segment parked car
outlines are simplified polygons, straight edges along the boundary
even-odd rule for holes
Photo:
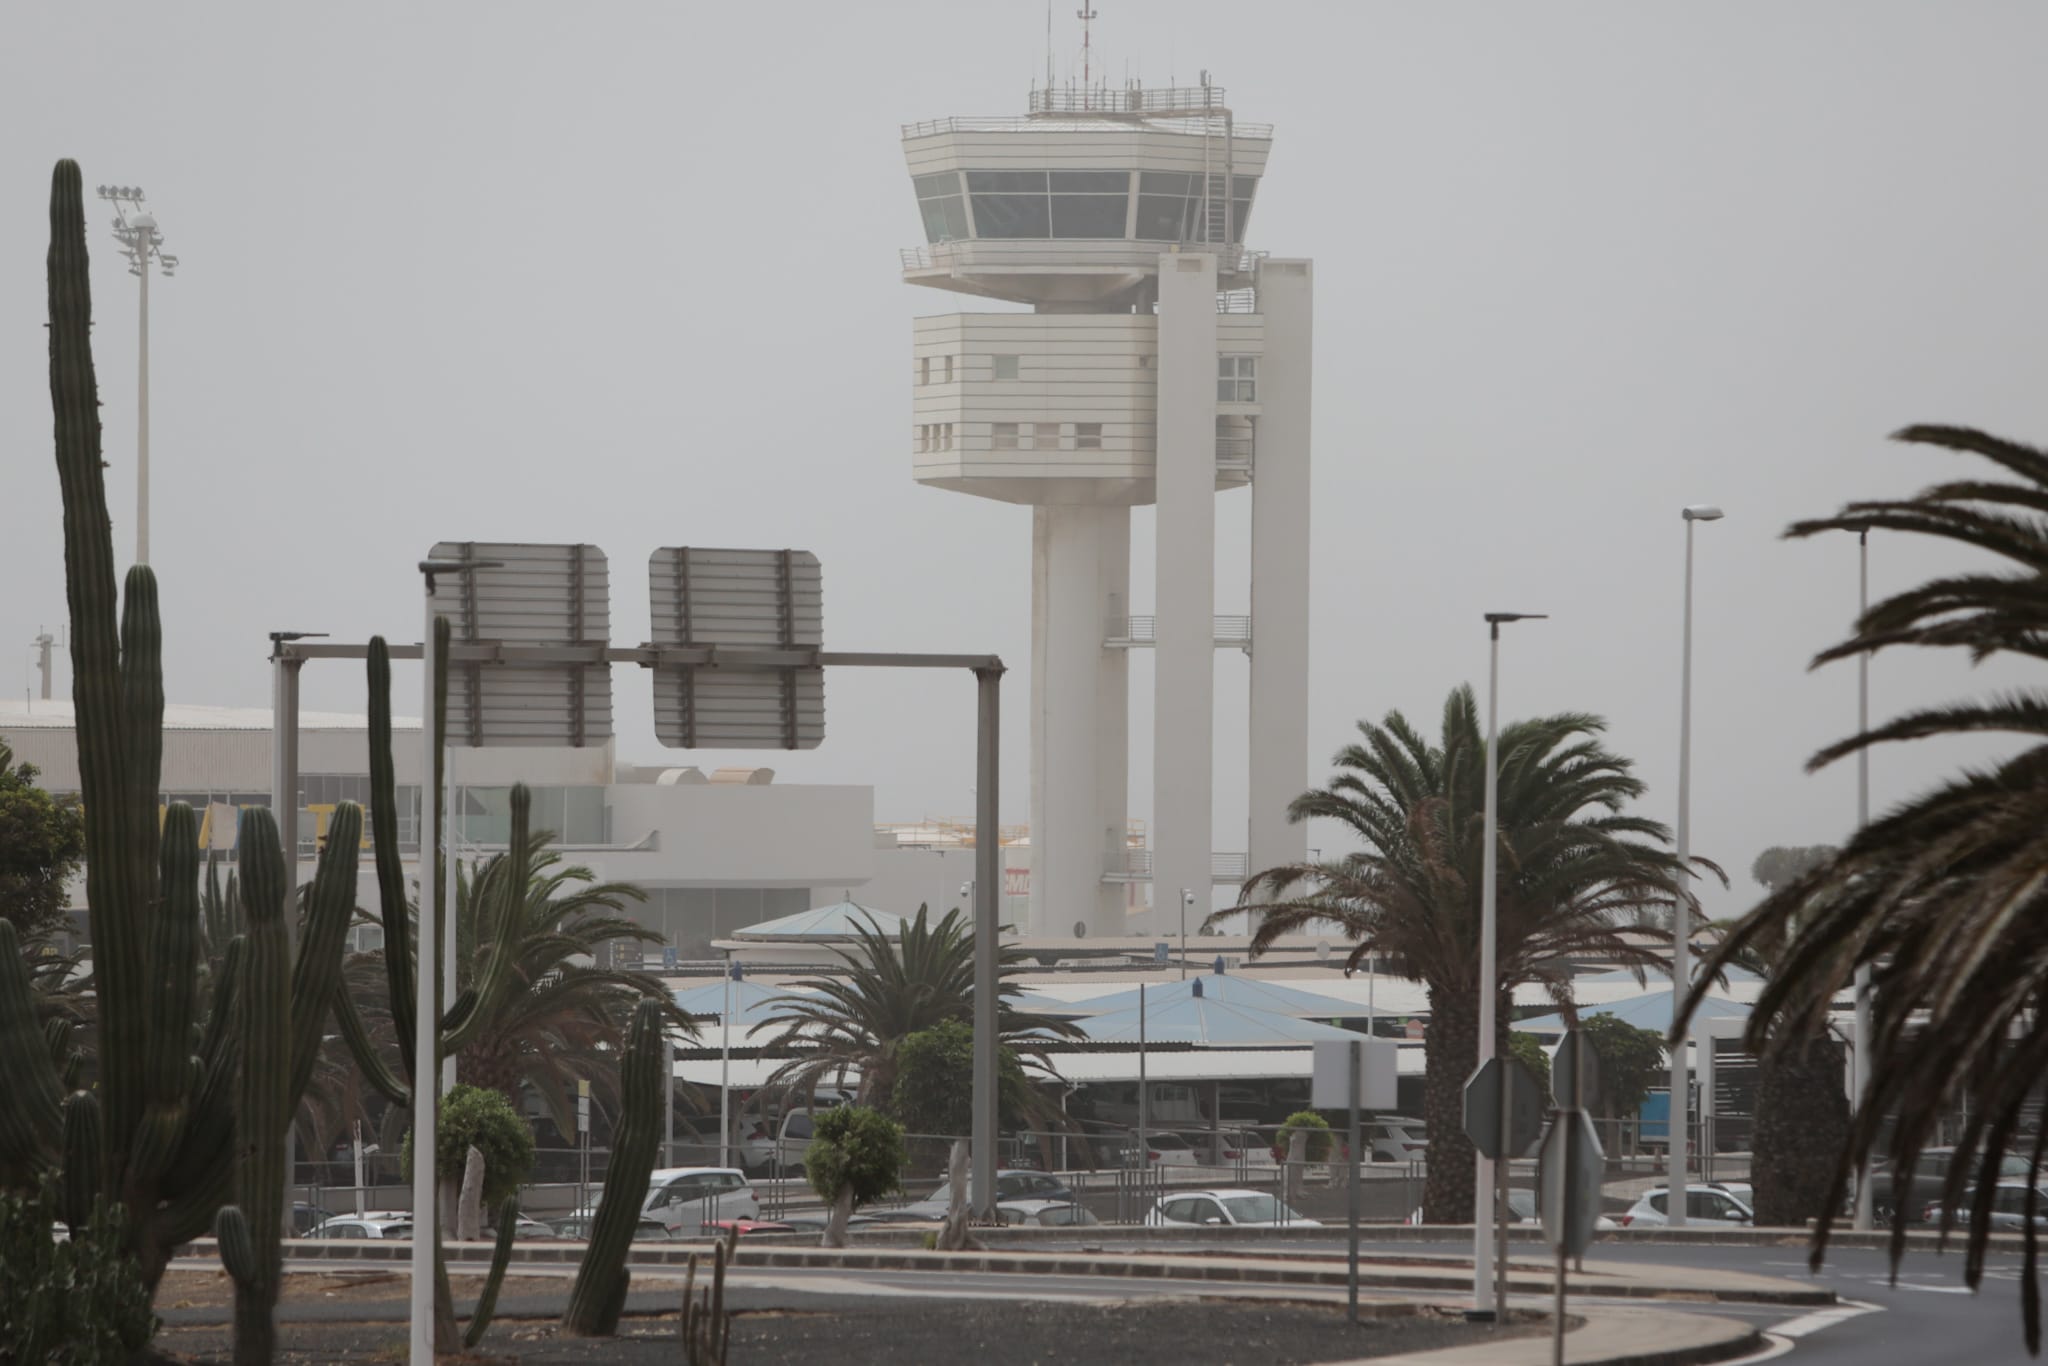
[[[322,1240],[345,1239],[409,1239],[412,1234],[412,1219],[408,1212],[381,1212],[357,1216],[334,1216],[324,1221],[307,1236]]]
[[[1213,1226],[1248,1227],[1321,1227],[1320,1221],[1308,1218],[1293,1210],[1267,1192],[1244,1189],[1213,1189],[1204,1191],[1178,1192],[1160,1198],[1146,1216],[1145,1225],[1156,1227],[1190,1227]]]
[[[1686,1218],[1689,1225],[1726,1226],[1750,1225],[1754,1223],[1754,1212],[1748,1204],[1726,1189],[1716,1185],[1687,1186],[1686,1195]],[[1619,1218],[1623,1227],[1642,1227],[1668,1224],[1668,1189],[1659,1187],[1644,1192],[1633,1206]]]
[[[333,1212],[312,1204],[301,1202],[295,1202],[292,1207],[292,1230],[295,1237],[308,1237],[312,1230],[336,1216]]]
[[[1150,1166],[1194,1166],[1201,1165],[1195,1150],[1186,1137],[1174,1132],[1148,1130],[1145,1137]],[[1134,1133],[1121,1148],[1120,1159],[1123,1166],[1132,1167],[1143,1165],[1140,1161],[1137,1137]]]
[[[790,1231],[801,1232],[823,1232],[827,1222],[826,1215],[791,1215],[778,1222]],[[849,1217],[848,1224],[849,1229],[885,1222],[887,1217],[895,1212],[884,1210],[880,1215],[854,1214]]]
[[[1993,1232],[2022,1232],[2027,1225],[2026,1204],[2030,1187],[2025,1181],[2009,1182],[2000,1181],[1993,1193],[1993,1202],[1989,1214],[1989,1227]],[[2036,1213],[2032,1222],[2036,1230],[2048,1229],[2048,1186],[2036,1190]],[[1956,1224],[1965,1226],[1972,1222],[1971,1217],[1977,1192],[1972,1188],[1966,1191],[1956,1211]],[[1921,1218],[1928,1223],[1939,1222],[1943,1216],[1943,1205],[1938,1201],[1924,1207]]]
[[[735,1168],[685,1167],[656,1170],[652,1175],[642,1210],[644,1216],[659,1221],[673,1232],[694,1237],[707,1222],[723,1219],[758,1219],[759,1198],[743,1173]]]
[[[735,1231],[741,1236],[760,1233],[789,1232],[797,1231],[794,1224],[776,1220],[740,1219],[708,1220],[703,1227],[706,1233]]]
[[[1508,1192],[1507,1213],[1507,1223],[1538,1223],[1541,1219],[1536,1191],[1529,1188],[1511,1187]],[[1611,1231],[1619,1226],[1615,1220],[1604,1215],[1596,1216],[1595,1231]],[[1407,1223],[1411,1225],[1423,1224],[1422,1211],[1418,1206],[1408,1218]]]
[[[1084,1206],[1072,1201],[1040,1200],[1001,1201],[998,1205],[998,1212],[1006,1224],[1052,1227],[1068,1227],[1098,1225],[1101,1221]]]
[[[1402,1162],[1427,1158],[1426,1127],[1421,1120],[1399,1116],[1377,1116],[1366,1124],[1369,1160],[1380,1162]]]
[[[1888,1161],[1874,1162],[1871,1169],[1874,1206],[1880,1221],[1888,1221],[1894,1209],[1902,1209],[1910,1222],[1923,1215],[1927,1207],[1943,1200],[1950,1168],[1955,1158],[1955,1149],[1946,1147],[1929,1149],[1922,1152],[1913,1172],[1909,1188],[1901,1191],[1895,1164]],[[2001,1158],[1998,1174],[2000,1185],[2010,1182],[2025,1184],[2035,1178],[2028,1159],[2009,1152]],[[1970,1160],[1973,1170],[1981,1165],[1981,1155]]]
[[[1234,1126],[1228,1128],[1180,1130],[1178,1136],[1187,1142],[1194,1154],[1198,1165],[1236,1165],[1243,1162],[1254,1162],[1270,1166],[1272,1162],[1270,1142],[1262,1142],[1256,1133],[1246,1128]]]
[[[519,1215],[514,1226],[514,1239],[550,1239],[558,1236],[553,1228],[548,1224],[525,1215]]]
[[[1073,1203],[1078,1201],[1078,1196],[1057,1178],[1041,1172],[1015,1169],[998,1170],[996,1178],[997,1203],[1031,1200]],[[943,1184],[924,1199],[883,1213],[886,1218],[936,1221],[945,1219],[950,1207],[950,1189]]]
[[[556,1237],[582,1241],[588,1240],[595,1217],[593,1212],[580,1212],[553,1221],[551,1226]],[[637,1221],[633,1241],[671,1241],[675,1236],[667,1225],[656,1219],[643,1217]]]

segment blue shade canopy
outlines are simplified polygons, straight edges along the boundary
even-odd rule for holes
[[[1672,990],[1666,989],[1603,1004],[1583,1006],[1577,1011],[1581,1018],[1602,1015],[1617,1017],[1625,1023],[1663,1035],[1669,1032],[1673,1018]],[[1752,1008],[1717,996],[1703,998],[1694,1019],[1748,1018]],[[1513,1028],[1527,1032],[1563,1034],[1568,1027],[1561,1013],[1513,1022]]]
[[[1355,1040],[1362,1035],[1323,1024],[1188,993],[1166,1002],[1155,1001],[1148,987],[1143,1032],[1147,1043],[1180,1043],[1224,1047],[1267,1047],[1330,1040]],[[1088,1041],[1137,1044],[1139,1036],[1139,1011],[1135,1008],[1079,1018],[1075,1023]]]
[[[1074,1019],[1090,1013],[1085,1003],[1069,1002],[1027,991],[1019,991],[1001,997],[1004,1005],[1015,1012],[1053,1019]]]
[[[1207,974],[1145,987],[1147,1007],[1156,1011],[1167,1003],[1192,998],[1198,982],[1203,999],[1294,1017],[1324,1019],[1366,1015],[1362,1005],[1270,981],[1234,974]],[[1137,1009],[1138,989],[1133,989],[1074,1002],[1074,1008],[1093,1015]]]
[[[753,1023],[765,1018],[773,1008],[790,1001],[810,997],[814,993],[785,987],[760,985],[746,978],[728,984],[722,981],[676,991],[672,995],[677,1006],[693,1016],[723,1016],[729,1000],[735,1022]]]
[[[738,940],[772,939],[852,939],[857,933],[856,927],[898,938],[906,922],[903,917],[848,901],[842,901],[736,930],[731,937]]]

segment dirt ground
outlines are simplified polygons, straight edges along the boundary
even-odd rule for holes
[[[894,1303],[868,1309],[814,1313],[750,1312],[734,1316],[729,1366],[808,1361],[897,1366],[1060,1366],[1066,1362],[1129,1366],[1295,1366],[1441,1348],[1541,1330],[1540,1321],[1494,1329],[1469,1325],[1456,1316],[1421,1313],[1347,1323],[1341,1309],[1329,1306],[1187,1300],[1166,1304],[1150,1301],[1108,1306],[1026,1302]],[[671,1366],[681,1359],[674,1316],[628,1319],[616,1339],[564,1339],[551,1320],[495,1323],[477,1353],[458,1360],[493,1366]],[[280,1366],[346,1366],[404,1361],[403,1325],[323,1322],[281,1325]],[[196,1364],[226,1362],[230,1339],[222,1327],[165,1329],[156,1346]]]
[[[357,1302],[404,1300],[409,1294],[410,1275],[377,1267],[361,1267],[331,1272],[287,1274],[280,1298],[280,1303]],[[170,1270],[163,1276],[155,1302],[157,1310],[233,1306],[233,1283],[224,1271]],[[484,1284],[481,1276],[450,1275],[451,1292],[457,1303],[473,1302]]]

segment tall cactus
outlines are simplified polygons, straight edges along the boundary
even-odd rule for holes
[[[0,1174],[60,1173],[68,1201],[108,1198],[125,1206],[124,1241],[152,1295],[172,1250],[208,1230],[240,1177],[246,1209],[229,1217],[274,1247],[284,1194],[283,1131],[304,1087],[339,978],[342,943],[354,908],[359,807],[339,808],[311,895],[296,964],[276,937],[286,929],[283,857],[269,813],[245,812],[237,852],[246,861],[268,851],[272,892],[259,917],[277,925],[230,944],[205,1004],[197,985],[202,924],[197,821],[183,803],[158,813],[162,748],[161,631],[155,578],[147,566],[132,567],[118,592],[102,466],[81,174],[67,159],[53,171],[48,279],[50,378],[64,525],[76,729],[87,852],[86,889],[99,1018],[92,1092],[72,1096],[76,1059],[35,1017],[29,976],[10,926],[0,931]],[[237,1134],[261,1152],[262,1163],[235,1161]]]
[[[662,1136],[663,1019],[659,1003],[645,998],[637,1005],[621,1060],[621,1117],[615,1132],[603,1191],[564,1319],[568,1332],[584,1336],[608,1336],[615,1333],[631,1277],[625,1265]]]

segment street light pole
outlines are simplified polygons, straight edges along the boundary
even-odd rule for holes
[[[420,783],[422,818],[419,840],[419,912],[416,932],[413,1133],[415,1154],[434,1154],[437,1150],[438,1102],[441,1090],[440,1029],[442,1014],[438,958],[441,950],[438,909],[447,915],[450,929],[456,911],[451,897],[443,907],[437,894],[444,892],[437,875],[437,855],[442,855],[443,812],[438,811],[445,719],[436,687],[441,622],[434,605],[436,576],[500,567],[497,561],[424,560],[419,563],[425,586],[424,636],[422,645],[424,706],[422,725],[425,764]],[[434,1366],[434,1265],[440,1234],[433,1160],[413,1162],[413,1232],[410,1297],[410,1366]]]
[[[1695,522],[1718,520],[1725,515],[1719,507],[1695,504],[1682,509],[1686,535],[1681,685],[1681,715],[1676,844],[1680,875],[1673,907],[1672,1007],[1675,1015],[1690,986],[1690,738],[1693,608],[1693,551]],[[1685,1226],[1690,1071],[1684,1038],[1671,1040],[1670,1097],[1667,1124],[1667,1220],[1671,1226]]]
[[[1185,980],[1187,976],[1187,913],[1194,901],[1193,892],[1187,888],[1180,888],[1181,907],[1180,922],[1180,979]]]
[[[1852,1114],[1860,1111],[1870,1079],[1871,1003],[1871,974],[1868,962],[1857,965],[1854,981],[1852,1085]],[[1874,1196],[1867,1162],[1858,1168],[1852,1228],[1865,1232],[1873,1226]],[[1859,832],[1869,824],[1869,746],[1857,750],[1857,828]],[[1869,651],[1858,654],[1858,735],[1869,733]],[[1868,610],[1868,528],[1859,531],[1859,624]]]
[[[1497,801],[1498,797],[1497,720],[1500,627],[1503,622],[1544,618],[1544,614],[1487,613],[1490,647],[1483,838],[1481,954],[1479,984],[1478,1067],[1483,1067],[1495,1057],[1497,983]],[[1474,1318],[1492,1319],[1506,1307],[1496,1302],[1494,1292],[1495,1175],[1491,1158],[1476,1153],[1474,1209]],[[1509,1156],[1504,1150],[1500,1161],[1506,1162]]]
[[[149,282],[151,262],[154,258],[167,279],[173,276],[180,260],[162,251],[163,239],[152,214],[143,209],[144,193],[139,187],[96,186],[98,197],[115,205],[114,237],[120,242],[140,285],[139,304],[137,454],[136,564],[149,563]]]

